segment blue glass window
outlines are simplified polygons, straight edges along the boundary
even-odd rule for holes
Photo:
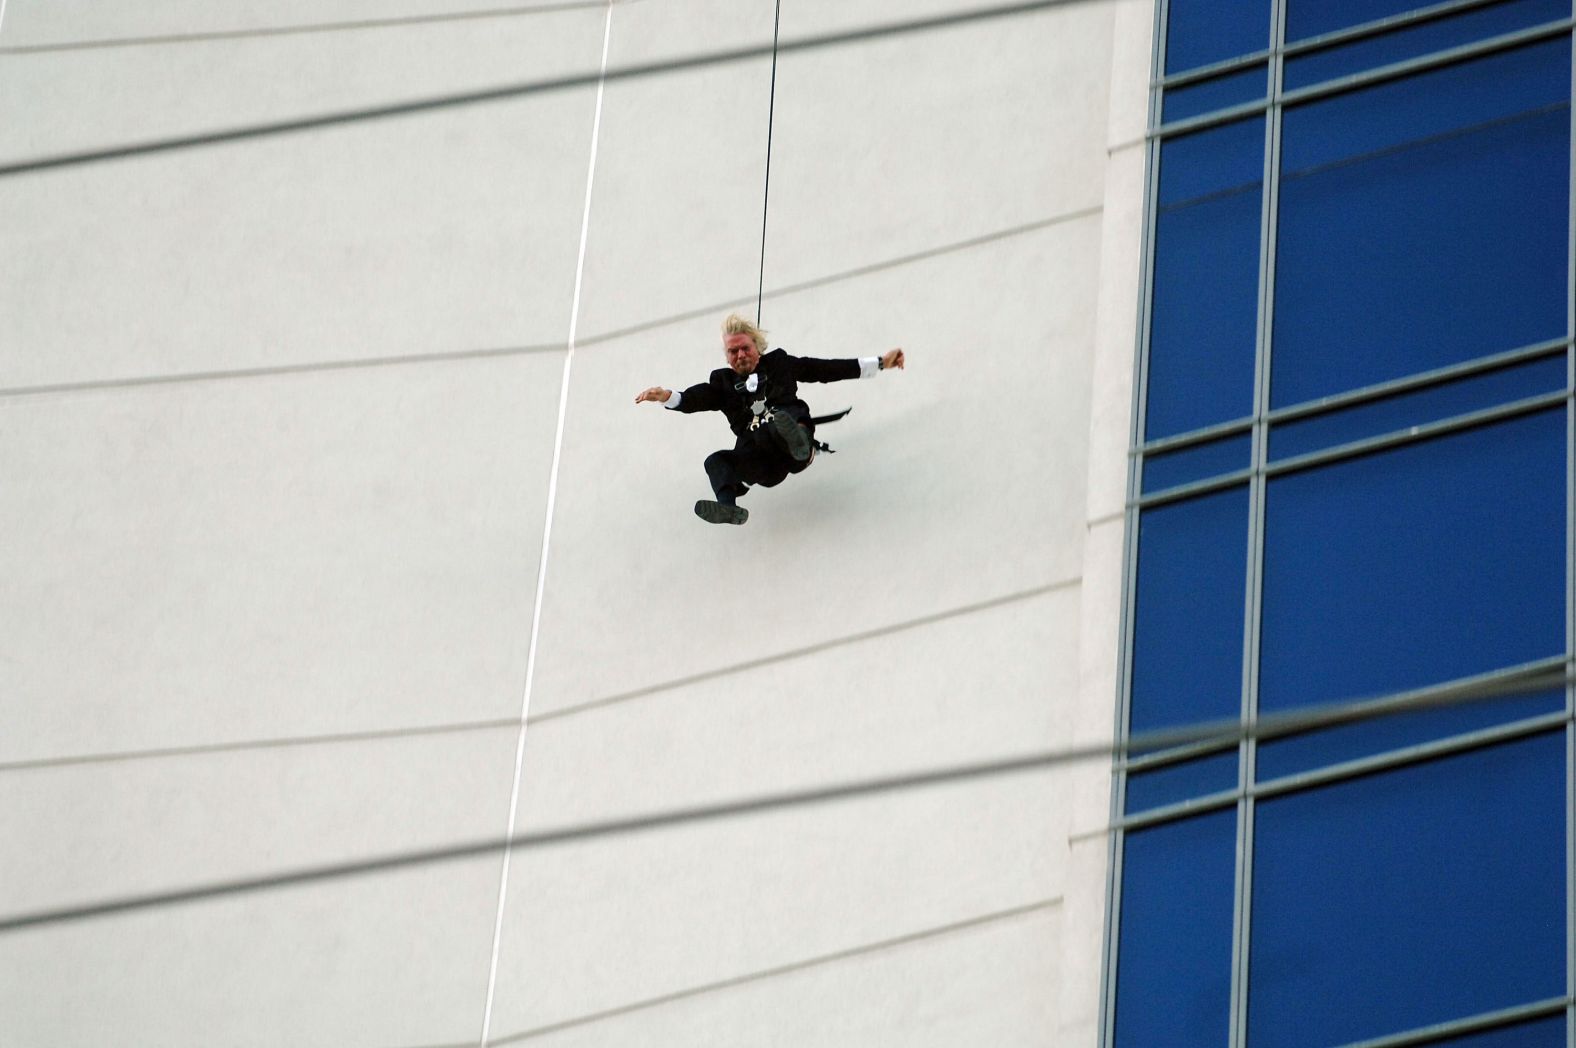
[[[1132,772],[1128,776],[1126,786],[1126,811],[1131,814],[1215,793],[1236,789],[1238,782],[1238,750],[1234,747],[1227,751],[1163,766],[1153,770]]]
[[[1565,994],[1566,945],[1565,733],[1561,731],[1258,802],[1256,815],[1249,985],[1249,1043],[1256,1048],[1298,1048],[1348,1043]]]
[[[1147,493],[1166,489],[1228,473],[1247,469],[1250,465],[1251,434],[1243,433],[1178,450],[1145,455],[1143,463],[1143,490]]]
[[[1284,113],[1271,398],[1277,408],[1563,336],[1567,320],[1570,44],[1562,38],[1290,108]]]
[[[1555,355],[1465,377],[1431,387],[1393,395],[1341,409],[1277,424],[1270,433],[1270,460],[1274,461],[1469,413],[1540,394],[1561,391],[1567,386],[1567,362],[1564,352]]]
[[[1565,653],[1566,422],[1564,409],[1557,408],[1270,479],[1267,492],[1259,709],[1268,712],[1323,702],[1409,690]]]
[[[1241,679],[1249,490],[1243,485],[1146,510],[1140,516],[1130,719],[1131,733],[1239,716],[1241,708]]]
[[[1180,87],[1168,88],[1164,91],[1163,110],[1165,122],[1174,122],[1240,104],[1264,99],[1267,95],[1268,79],[1267,66],[1261,63],[1246,70],[1226,74]]]
[[[1561,664],[1569,656],[1571,351],[1572,35],[1543,29],[1571,17],[1573,0],[1475,0],[1443,14],[1434,0],[1164,0],[1142,342],[1125,721],[1131,765],[1121,776],[1122,816],[1132,828],[1116,832],[1110,1046],[1310,1048],[1401,1036],[1453,1048],[1566,1048],[1570,1012],[1450,1036],[1435,1027],[1564,997],[1570,984],[1569,689],[1559,687],[1367,720],[1195,755],[1171,729],[1240,723],[1245,696],[1264,717]],[[1361,74],[1531,29],[1545,37],[1382,80]],[[1289,102],[1180,135],[1173,128],[1265,108],[1277,37],[1295,45],[1283,62]],[[1318,783],[1308,772],[1383,755],[1389,767]],[[1414,746],[1451,739],[1456,752],[1419,761]],[[1518,738],[1462,738],[1507,726]],[[1480,418],[1509,404],[1514,417]]]
[[[1288,91],[1502,34],[1569,17],[1571,13],[1571,0],[1513,0],[1410,26],[1356,41],[1290,57],[1286,61],[1284,84]]]
[[[1264,136],[1264,120],[1260,117],[1169,140],[1161,148],[1147,388],[1146,439],[1153,440],[1249,415],[1252,410],[1254,358],[1257,328]]]
[[[1115,1045],[1119,1048],[1218,1048],[1228,1042],[1236,841],[1234,808],[1125,834],[1116,988]]]
[[[1168,74],[1180,72],[1232,58],[1267,50],[1270,46],[1270,0],[1170,0],[1167,9],[1167,24],[1165,69]]]

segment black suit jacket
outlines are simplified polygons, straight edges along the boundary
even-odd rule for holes
[[[762,356],[754,373],[759,379],[756,390],[752,393],[745,388],[746,379],[729,368],[721,368],[712,372],[708,381],[682,390],[678,412],[685,413],[719,410],[724,413],[733,432],[742,439],[748,435],[750,423],[755,414],[752,405],[761,402],[762,409],[786,406],[800,401],[797,391],[798,382],[830,382],[860,378],[861,371],[858,359],[823,359],[794,357],[779,347]]]

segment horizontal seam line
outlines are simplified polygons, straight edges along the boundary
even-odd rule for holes
[[[0,773],[173,757],[200,756],[252,750],[275,749],[365,741],[381,741],[519,727],[518,718],[502,719],[389,729],[302,736],[291,736],[140,750],[6,761],[0,761]]]
[[[212,755],[222,753],[354,742],[383,741],[469,732],[519,728],[519,718],[500,718],[438,725],[238,741],[56,757],[0,761],[0,773],[17,772],[148,759]],[[1046,594],[1081,583],[1079,577],[965,606],[788,651],[775,653],[763,658],[686,677],[528,718],[527,726],[637,699],[744,671],[882,637]]]
[[[434,14],[233,30],[215,30],[209,32],[122,37],[0,47],[0,54],[17,55],[228,41],[437,24],[497,19],[580,10],[600,10],[609,4],[628,4],[638,0],[566,0],[555,4],[481,9],[443,14]]]
[[[0,398],[210,381],[286,375],[475,359],[483,359],[568,351],[565,344],[538,344],[525,346],[432,352],[371,358],[173,374],[0,388]],[[1000,230],[765,292],[765,298],[772,299],[826,286],[1039,231],[1101,213],[1104,206],[1095,206]],[[576,340],[578,350],[704,317],[748,300],[741,297]]]
[[[350,359],[234,369],[84,381],[0,389],[0,398],[201,382],[374,368],[414,364],[497,358],[566,351],[568,346],[557,344],[540,344],[515,347],[446,351],[356,359]]]
[[[657,1007],[670,1003],[766,980],[885,951],[1045,911],[1061,905],[1063,897],[1057,896],[1036,902],[823,955],[639,1001],[626,1005],[534,1028],[487,1041],[488,1046],[504,1045]]]
[[[532,725],[649,697],[667,691],[724,678],[768,666],[888,636],[1045,595],[1082,584],[1080,576],[1023,591],[905,621],[722,667],[536,715],[529,718],[527,724]]]

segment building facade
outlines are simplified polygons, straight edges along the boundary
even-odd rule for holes
[[[766,1046],[1566,1045],[1571,1035],[1571,433],[1571,8],[1548,0],[1414,4],[1376,0],[520,0],[195,0],[148,5],[0,0],[0,1045]],[[824,358],[906,349],[905,372],[808,391],[815,410],[856,409],[821,435],[838,450],[778,489],[751,492],[743,529],[696,522],[704,456],[731,441],[722,422],[630,403],[646,385],[687,386],[721,363],[719,321],[731,310],[759,316],[774,345]],[[1033,768],[723,819],[269,886],[274,875],[549,830],[1026,756],[1053,757]],[[1355,699],[1399,696],[1425,707],[1404,716],[1288,733],[1261,729]],[[219,882],[234,892],[16,926],[15,919]]]
[[[1153,10],[1148,0],[1010,6],[985,0],[519,0],[198,0],[144,5],[8,0],[0,8],[0,854],[0,918],[299,869],[1110,741],[1113,732]],[[1093,761],[542,849],[490,854],[0,932],[0,1045],[17,1046],[892,1045],[1095,1044],[1099,1036],[1111,769]],[[821,435],[838,451],[778,488],[750,494],[748,526],[721,530],[694,519],[705,455],[732,441],[723,422],[631,403],[647,385],[686,386],[721,364],[721,318],[758,312],[775,346],[824,358],[906,349],[905,372],[805,391],[816,411],[855,410]]]

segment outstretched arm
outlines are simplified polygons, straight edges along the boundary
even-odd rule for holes
[[[793,356],[794,374],[797,381],[826,383],[852,379],[873,377],[882,370],[890,368],[904,369],[906,359],[902,349],[893,349],[880,356],[842,359],[825,359]]]
[[[899,348],[895,348],[878,357],[863,357],[858,359],[859,378],[870,378],[887,369],[901,369],[905,367],[906,360],[903,350]]]
[[[716,393],[708,383],[701,383],[680,391],[671,390],[664,387],[656,386],[644,390],[636,396],[635,403],[653,402],[662,403],[666,409],[689,413],[711,410],[720,410],[721,406]]]

